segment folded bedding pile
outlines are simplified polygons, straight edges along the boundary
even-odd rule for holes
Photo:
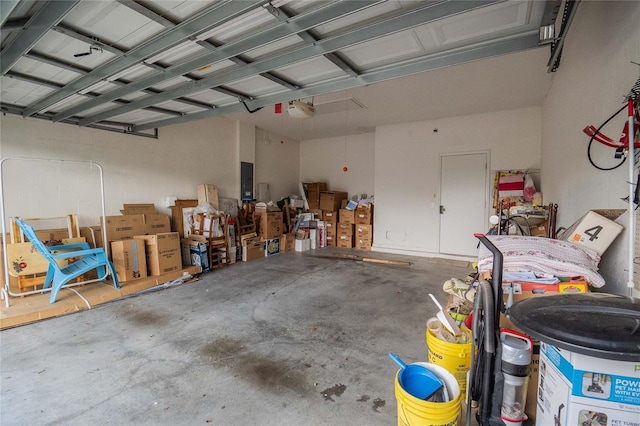
[[[486,236],[500,251],[503,255],[503,270],[509,272],[529,272],[541,277],[572,277],[581,276],[593,287],[599,288],[605,285],[604,279],[598,272],[598,265],[600,261],[600,257],[595,251],[583,246],[561,240],[557,240],[540,237],[495,235]],[[491,272],[493,265],[493,254],[481,243],[478,256],[478,273]]]

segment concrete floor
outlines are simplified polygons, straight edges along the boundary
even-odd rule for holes
[[[114,301],[88,310],[0,332],[0,425],[63,425],[113,424],[166,425],[208,424],[223,425],[387,425],[397,424],[394,383],[397,366],[388,357],[389,350],[395,352],[407,362],[426,361],[425,321],[437,311],[427,294],[432,293],[444,304],[447,298],[441,286],[450,277],[464,278],[471,270],[466,262],[387,255],[371,252],[368,256],[410,261],[412,266],[404,267],[318,257],[336,253],[329,248],[303,253],[289,253],[235,265],[200,276],[200,281]]]

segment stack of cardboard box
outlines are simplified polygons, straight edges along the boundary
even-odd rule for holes
[[[371,250],[373,239],[373,204],[367,204],[365,205],[359,205],[355,211],[355,249]]]
[[[182,262],[180,238],[177,232],[171,232],[169,219],[168,215],[157,214],[153,205],[125,205],[123,212],[145,211],[143,213],[118,216],[106,216],[99,227],[94,226],[82,228],[81,232],[94,247],[105,247],[102,236],[102,228],[106,230],[107,245],[110,249],[110,255],[120,281],[125,282],[150,276],[156,276],[182,269]]]
[[[324,226],[326,237],[326,246],[334,247],[337,246],[337,227],[338,211],[321,211],[321,215]]]
[[[323,219],[326,236],[326,246],[337,246],[338,238],[338,234],[337,230],[339,217],[338,212],[342,204],[342,200],[347,200],[348,196],[347,192],[337,191],[322,191],[320,194],[320,203],[319,205],[321,212],[315,213]]]
[[[348,248],[353,248],[354,238],[355,214],[354,210],[343,208],[339,210],[339,221],[337,225],[337,247]]]
[[[255,220],[257,224],[257,233],[260,238],[263,245],[263,251],[262,256],[270,256],[278,254],[281,252],[281,238],[284,232],[283,212],[278,209],[277,206],[263,206],[257,205],[255,209]]]

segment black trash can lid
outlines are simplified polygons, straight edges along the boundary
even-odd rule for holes
[[[516,303],[509,309],[510,320],[520,329],[535,339],[548,343],[563,349],[593,357],[623,361],[640,361],[640,299],[602,293],[586,293],[584,294],[562,294],[526,299]]]

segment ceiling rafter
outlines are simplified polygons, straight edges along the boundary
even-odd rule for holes
[[[46,5],[31,18],[19,36],[7,47],[0,52],[0,71],[1,75],[5,75],[18,60],[33,47],[38,40],[53,26],[59,22],[80,0],[49,0]]]
[[[26,108],[23,115],[30,116],[50,106],[75,93],[90,86],[107,77],[122,71],[168,48],[188,39],[196,31],[200,31],[204,28],[210,28],[239,16],[248,11],[261,6],[264,0],[245,0],[241,1],[229,1],[221,3],[217,3],[196,16],[183,22],[179,25],[160,34],[149,41],[130,50],[124,55],[93,70],[88,74],[66,85],[64,89],[41,100]]]
[[[99,124],[94,124],[86,127],[94,129],[109,131],[131,135],[139,136],[157,139],[158,137],[158,133],[157,129],[152,129],[154,133],[145,133],[145,131],[137,131],[133,129],[134,125],[129,123],[110,121],[104,121]],[[0,112],[18,115],[22,113],[22,108],[0,102]],[[37,114],[33,117],[36,118],[51,121],[51,116],[49,115],[41,114]],[[77,126],[78,122],[68,118],[61,123]],[[6,75],[14,74],[11,70]]]
[[[322,55],[352,77],[357,77],[359,73],[335,52],[330,52]],[[278,19],[283,20],[289,19],[294,15],[285,6],[277,9],[272,6],[266,8]],[[302,38],[304,42],[311,45],[318,41],[321,37],[317,37],[311,30],[303,31],[297,35]]]
[[[267,72],[259,75],[266,78],[291,90],[298,88],[295,84],[277,76]],[[221,46],[213,43],[207,40],[197,41],[197,44],[201,45],[201,46],[213,51],[217,50]],[[243,57],[243,55],[237,55],[228,59],[238,65],[245,65],[251,62],[251,61]]]
[[[126,49],[121,48],[112,44],[108,44],[104,42],[98,38],[79,31],[61,23],[50,28],[54,31],[77,40],[84,42],[90,45],[95,45],[113,54],[118,55],[123,54]]]
[[[528,49],[538,48],[538,31],[515,38],[511,38],[492,44],[483,44],[424,58],[396,67],[364,72],[360,75],[359,79],[346,78],[340,81],[321,84],[312,87],[299,89],[293,93],[272,95],[258,98],[252,102],[251,108],[258,108],[279,103],[283,103],[289,100],[309,97],[371,84],[391,79],[415,74],[431,70],[464,63],[476,60],[517,52]],[[140,131],[199,120],[243,111],[243,107],[239,105],[229,105],[210,111],[191,114],[178,118],[150,122],[134,126],[135,131]]]
[[[84,67],[55,58],[48,55],[31,50],[23,56],[38,62],[45,63],[52,65],[59,68],[68,70],[81,75],[85,75],[91,72],[89,68]]]
[[[63,84],[40,78],[13,71],[10,71],[4,76],[9,78],[19,80],[38,85],[47,87],[52,89],[57,90],[65,86]],[[19,106],[14,108],[21,109]]]
[[[83,75],[89,74],[90,69],[45,55],[32,51],[26,54],[25,57],[41,62],[45,63]],[[181,97],[174,99],[174,101],[187,104],[205,109],[210,109],[209,105],[196,101]],[[183,115],[185,113],[162,108],[162,111],[156,110],[152,111],[161,112],[172,115]],[[129,81],[119,79],[109,82],[112,84],[122,86],[126,86]],[[160,90],[150,88],[143,90],[143,92],[154,95],[162,93]],[[112,101],[121,105],[126,105],[132,102],[120,99],[116,99]],[[55,89],[60,89],[65,86],[61,84]],[[95,98],[99,96],[97,93],[90,97]]]
[[[0,31],[8,31],[17,29],[21,29],[25,27],[29,20],[29,18],[19,18],[15,19],[8,20],[0,27]],[[5,2],[0,2],[1,5]]]
[[[270,58],[256,61],[244,67],[221,71],[210,75],[197,82],[186,83],[178,88],[166,91],[162,94],[149,98],[141,99],[125,107],[119,107],[80,120],[81,126],[95,122],[149,105],[168,100],[178,96],[183,96],[251,76],[262,72],[272,70],[299,61],[319,56],[390,34],[411,28],[455,14],[491,4],[497,0],[477,0],[472,2],[463,1],[432,4],[423,4],[409,10],[405,10],[386,19],[363,26],[355,30],[317,41],[313,44]]]
[[[56,90],[58,90],[65,85],[58,83],[43,79],[20,73],[10,71],[5,75],[7,77],[47,87]],[[147,107],[146,110],[165,114],[167,115],[180,116],[186,115],[185,113],[164,108],[154,107]],[[125,105],[132,101],[118,99],[113,101],[115,103]],[[85,93],[81,95],[92,98],[99,96],[91,92]]]
[[[351,2],[337,2],[331,3],[319,9],[292,18],[286,22],[281,22],[270,28],[240,39],[220,46],[217,50],[181,64],[169,68],[161,75],[151,76],[131,84],[129,90],[134,90],[149,87],[171,77],[179,76],[215,62],[226,60],[244,52],[308,29],[320,24],[371,6],[380,2],[380,0],[360,0]],[[112,98],[123,96],[128,90],[123,89],[113,91],[105,94],[99,99],[93,100],[69,109],[57,116],[54,120],[61,119],[74,115],[108,101]],[[204,90],[210,87],[200,85],[200,80],[191,84],[197,88],[194,92]],[[95,122],[108,117],[102,117]]]
[[[16,7],[20,0],[2,0],[0,3],[0,27],[3,27],[8,20],[11,13]]]
[[[104,2],[81,1],[47,30],[3,75],[1,112],[96,129],[105,129],[133,135],[141,132],[158,135],[158,128],[219,116],[229,116],[272,131],[277,127],[267,106],[296,99],[314,98],[322,104],[355,87],[354,96],[362,97],[367,109],[356,113],[350,123],[339,124],[321,111],[311,132],[319,137],[359,132],[372,122],[392,123],[403,117],[412,120],[453,111],[445,101],[446,108],[422,103],[422,98],[407,100],[405,83],[429,86],[433,78],[440,92],[447,93],[449,73],[428,71],[484,59],[477,64],[455,67],[462,72],[501,73],[505,86],[518,85],[503,95],[466,109],[508,108],[520,98],[538,102],[545,86],[546,43],[554,37],[549,25],[555,25],[561,0],[257,0],[205,0],[173,3],[162,0],[109,0]],[[17,46],[16,41],[34,30],[33,25],[55,0],[0,0],[1,40],[0,55]],[[283,131],[295,139],[311,136],[306,123],[285,116]],[[384,103],[374,96],[382,92],[394,111],[384,112]],[[512,63],[518,77],[508,74]],[[397,91],[394,83],[377,83],[397,79]],[[247,114],[261,109],[263,113]]]
[[[68,26],[58,24],[51,29],[55,31],[70,37],[90,44],[94,43],[99,45],[103,49],[120,56],[128,52],[126,49],[110,42],[108,45],[97,37],[80,32]],[[36,52],[31,51],[24,56],[37,60],[48,63],[55,66],[67,69],[85,75],[89,73],[91,69],[80,67],[77,65],[64,62]],[[183,97],[174,99],[176,102],[183,103],[205,109],[210,109],[211,105]],[[155,63],[153,64],[145,64],[149,67],[158,71],[163,71],[169,66],[165,66]],[[162,91],[151,87],[142,91],[151,94],[157,94],[162,93]],[[112,80],[112,84],[116,84],[123,86],[130,82],[120,79]]]
[[[178,24],[178,23],[159,14],[135,0],[116,0],[120,3],[130,8],[152,20],[168,28],[171,28]],[[292,90],[298,88],[296,85],[270,73],[264,73],[263,77]],[[220,46],[208,40],[193,40],[199,45],[210,50],[215,50]],[[248,61],[239,55],[228,59],[240,65],[245,65]],[[238,93],[234,95],[241,98],[245,96]],[[197,78],[186,76],[184,76],[192,80],[197,80]],[[165,69],[169,67],[166,65]]]

